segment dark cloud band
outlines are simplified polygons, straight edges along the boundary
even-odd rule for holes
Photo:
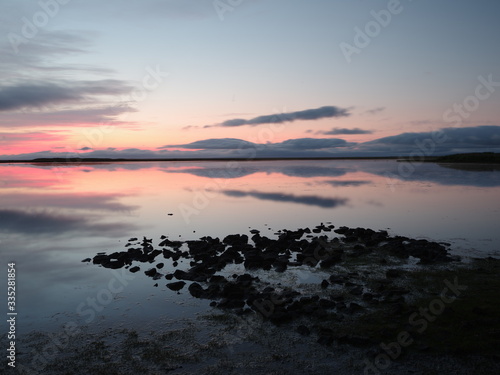
[[[291,122],[298,120],[316,120],[324,118],[341,117],[346,117],[350,115],[348,109],[336,107],[337,106],[324,106],[319,108],[300,111],[260,116],[247,120],[238,118],[227,120],[219,124],[213,125],[206,125],[205,128],[212,127],[234,127],[248,125],[254,126],[264,124],[273,124]]]
[[[328,131],[321,131],[316,134],[331,135],[347,135],[366,134],[370,134],[373,132],[371,131],[358,128],[354,128],[350,129],[346,128],[333,128],[332,130]]]

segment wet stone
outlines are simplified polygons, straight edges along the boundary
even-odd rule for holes
[[[166,284],[167,288],[171,289],[169,290],[177,291],[181,290],[186,284],[184,281],[177,281],[179,282],[174,282]]]

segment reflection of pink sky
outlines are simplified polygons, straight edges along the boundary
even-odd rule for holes
[[[28,166],[2,165],[0,168],[0,188],[44,188],[59,189],[67,183],[61,181],[56,174],[48,172],[47,170],[39,168],[33,168]]]
[[[221,235],[243,230],[251,226],[258,227],[267,223],[276,229],[293,228],[316,225],[323,221],[331,221],[336,225],[361,226],[376,229],[391,228],[396,235],[421,236],[443,240],[458,237],[482,236],[482,238],[494,236],[500,207],[498,187],[484,188],[471,186],[447,185],[426,181],[397,181],[393,192],[385,176],[358,170],[357,165],[373,166],[375,162],[300,163],[301,167],[332,166],[346,172],[342,175],[313,177],[283,175],[276,166],[299,166],[294,162],[240,164],[256,168],[251,174],[229,179],[200,176],[188,172],[223,165],[215,163],[154,163],[65,166],[60,179],[56,168],[40,168],[28,166],[5,165],[0,167],[5,184],[0,186],[0,201],[3,209],[63,211],[67,214],[90,211],[102,217],[134,223],[148,229],[148,233],[165,234],[180,234],[192,239],[192,230],[201,235]],[[344,200],[345,203],[324,208],[316,203],[308,203],[309,198],[324,200]],[[183,219],[182,206],[196,209],[187,222]],[[130,236],[139,236],[143,233],[131,233]],[[282,195],[285,199],[276,199],[276,195]]]

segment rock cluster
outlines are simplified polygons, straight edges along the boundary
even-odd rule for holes
[[[187,290],[194,297],[212,300],[211,306],[232,310],[238,314],[256,313],[275,324],[282,324],[305,316],[341,320],[346,315],[355,314],[367,305],[385,303],[397,305],[403,301],[407,290],[391,286],[391,281],[401,277],[401,270],[388,269],[384,278],[370,290],[359,281],[361,276],[355,273],[345,275],[334,271],[333,267],[349,259],[378,253],[403,259],[411,257],[420,259],[421,264],[451,261],[446,246],[438,243],[399,236],[392,237],[385,231],[375,231],[370,229],[341,227],[335,230],[333,225],[321,225],[312,229],[280,230],[276,239],[265,237],[258,230],[252,229],[250,238],[244,234],[231,234],[222,239],[207,236],[196,240],[184,241],[171,241],[163,235],[159,244],[162,250],[155,249],[152,245],[152,240],[144,238],[141,243],[135,238],[130,239],[126,251],[109,254],[99,253],[92,259],[93,263],[108,268],[128,267],[131,272],[138,272],[141,268],[132,262],[153,263],[159,255],[172,262],[173,267],[177,267],[180,261],[189,261],[189,269],[175,269],[173,273],[161,274],[164,262],[149,268],[143,272],[154,279],[178,280],[165,284],[169,289],[179,292],[189,283]],[[318,285],[318,294],[305,295],[288,286],[271,286],[251,274],[257,270],[273,270],[280,273],[296,267],[318,268],[332,274]],[[230,264],[240,264],[247,270],[243,274],[226,277],[218,274]],[[317,341],[328,344],[333,336],[319,329]],[[349,297],[333,292],[335,285],[340,285],[347,290]],[[308,335],[311,330],[302,324],[298,329],[299,334]],[[325,232],[334,232],[339,236],[329,239]],[[345,337],[346,341],[364,341]]]

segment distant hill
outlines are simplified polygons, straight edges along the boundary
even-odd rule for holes
[[[485,152],[483,153],[470,153],[456,154],[438,157],[432,160],[433,162],[444,163],[493,163],[495,164],[500,163],[500,153]]]

